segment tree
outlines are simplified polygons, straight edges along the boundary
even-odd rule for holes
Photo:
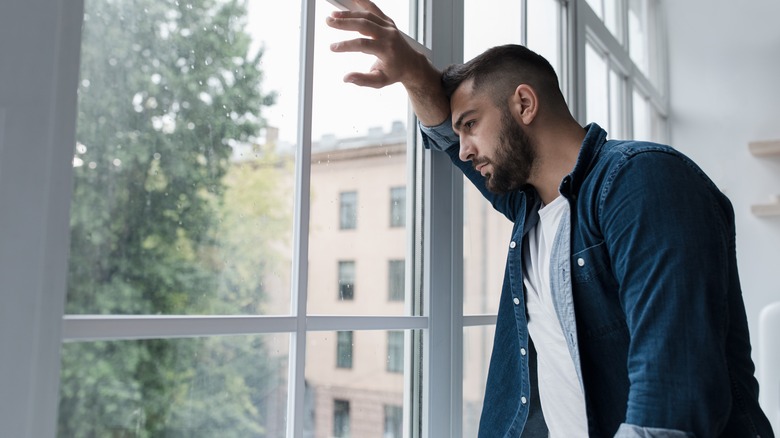
[[[236,301],[225,300],[225,283],[238,282],[220,260],[226,250],[222,241],[234,231],[220,225],[221,219],[232,214],[225,210],[225,177],[230,167],[231,145],[253,142],[264,125],[261,109],[274,103],[275,94],[262,91],[261,52],[250,54],[250,38],[245,29],[246,7],[242,0],[87,0],[82,42],[76,154],[74,158],[74,191],[71,215],[71,250],[66,313],[131,314],[235,313],[256,309],[264,297],[260,284],[242,292]],[[257,338],[235,338],[74,343],[63,346],[59,436],[75,437],[264,436],[262,392],[276,379],[278,364],[268,358],[264,344]],[[278,206],[269,204],[263,206],[269,216]]]

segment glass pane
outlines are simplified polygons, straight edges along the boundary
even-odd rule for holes
[[[559,1],[555,0],[527,0],[528,19],[527,46],[546,58],[554,68],[559,77],[559,83],[561,74],[560,63],[561,44],[560,43],[560,21],[561,7]]]
[[[58,427],[58,437],[211,437],[284,436],[286,424],[288,335],[263,335],[188,339],[67,343],[63,344]]]
[[[469,181],[464,179],[464,225],[463,229],[464,267],[464,295],[463,310],[464,314],[492,314],[497,312],[499,299],[501,293],[507,253],[513,225],[506,217],[496,211],[492,207]]]
[[[620,34],[619,5],[620,5],[619,0],[604,0],[604,15],[603,20],[607,28],[619,39]]]
[[[625,79],[613,70],[610,70],[610,100],[609,111],[610,115],[609,124],[606,128],[610,138],[615,139],[626,138],[623,129],[623,115],[625,114],[624,101]]]
[[[394,187],[390,189],[390,227],[401,227],[405,226],[406,210],[406,186],[401,187]]]
[[[512,224],[502,215],[495,211],[464,176],[464,266],[470,267],[464,270],[464,313],[497,313],[508,240],[511,233]],[[522,36],[522,10],[520,2],[503,0],[486,8],[483,1],[465,0],[464,59],[469,60],[491,47],[511,43],[520,44]]]
[[[609,111],[608,78],[607,80],[608,68],[605,59],[595,50],[591,44],[586,43],[586,117],[588,123],[594,122],[605,128],[609,129]]]
[[[652,141],[652,136],[650,124],[650,112],[649,105],[644,96],[635,90],[633,92],[633,123],[634,133],[633,138],[638,140]]]
[[[602,0],[587,0],[588,5],[593,9],[597,16],[603,20],[604,14],[604,10],[602,4]]]
[[[337,333],[337,351],[336,364],[337,368],[352,368],[353,344],[353,331],[341,331]]]
[[[355,292],[355,265],[354,261],[338,261],[338,296],[339,300],[354,300]]]
[[[355,229],[357,226],[357,192],[350,191],[348,192],[342,192],[339,194],[340,202],[339,211],[340,229]]]
[[[408,104],[405,92],[400,84],[376,90],[343,83],[342,76],[351,71],[367,72],[375,60],[371,55],[334,53],[328,48],[332,42],[358,37],[327,27],[325,18],[333,9],[328,3],[318,3],[315,25],[313,118],[309,252],[308,309],[309,313],[401,315],[404,311],[404,300],[394,301],[388,305],[389,260],[405,260],[407,252],[406,205],[408,198],[406,152]],[[338,261],[354,262],[354,299],[341,300],[337,289]],[[382,3],[383,11],[393,18],[401,29],[408,29],[409,1]]]
[[[264,314],[289,312],[290,256],[294,164],[293,143],[297,113],[297,81],[289,71],[296,71],[300,11],[296,3],[251,2],[255,7],[274,8],[273,20],[254,9],[249,15],[243,2],[196,0],[184,2],[86,0],[85,6],[78,99],[77,145],[73,161],[74,189],[72,203],[67,313],[160,314],[246,313]]]
[[[388,287],[388,300],[393,301],[404,301],[405,260],[390,260],[388,266],[388,278],[389,282]]]
[[[403,438],[403,408],[399,405],[384,405],[384,416],[385,424],[384,431],[382,438]]]
[[[645,75],[649,75],[648,40],[647,24],[648,25],[646,10],[647,0],[628,0],[629,8],[628,12],[629,48],[630,57]]]
[[[520,44],[522,40],[522,11],[521,2],[514,0],[495,0],[490,2],[490,7],[485,7],[484,1],[474,0],[464,0],[464,60],[468,61],[491,47],[507,44]]]
[[[484,326],[464,327],[463,336],[463,437],[476,437],[483,403],[485,387],[495,331],[495,326]]]
[[[353,335],[352,368],[341,368],[337,367],[337,349],[338,335],[333,332],[312,332],[307,335],[306,398],[305,404],[310,410],[304,428],[304,436],[316,438],[328,438],[334,436],[365,437],[399,437],[404,401],[403,395],[404,375],[406,368],[404,357],[404,331],[354,331]]]
[[[620,41],[621,28],[620,17],[620,10],[621,0],[604,0],[604,23],[612,34]]]

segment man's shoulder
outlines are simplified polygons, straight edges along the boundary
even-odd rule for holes
[[[642,163],[646,166],[654,167],[657,165],[662,166],[670,160],[684,164],[689,167],[697,168],[694,162],[683,153],[669,145],[647,141],[629,140],[607,140],[600,150],[596,161],[600,167],[616,170],[631,162]]]
[[[603,156],[609,158],[614,159],[622,157],[627,158],[631,158],[638,155],[647,153],[652,154],[657,153],[670,154],[680,156],[684,156],[679,151],[668,145],[648,141],[632,140],[608,140],[604,145],[601,151]]]

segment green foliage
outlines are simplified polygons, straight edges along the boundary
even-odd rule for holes
[[[283,197],[291,200],[292,186],[286,187],[280,181],[279,175],[292,173],[292,163],[269,151],[264,151],[257,159],[232,166],[224,180],[226,188],[220,218],[221,244],[217,250],[216,255],[222,275],[218,287],[219,298],[216,302],[218,307],[212,309],[213,313],[225,313],[224,304],[237,308],[239,313],[256,314],[267,314],[266,303],[254,298],[264,290],[264,281],[267,274],[275,272],[285,272],[283,257],[278,256],[278,246],[270,246],[267,242],[275,241],[281,243],[280,237],[290,231],[292,204],[285,204]]]
[[[230,166],[231,145],[253,142],[263,127],[262,108],[274,104],[275,94],[262,91],[261,52],[250,54],[250,38],[245,29],[246,7],[242,0],[86,0],[82,44],[73,199],[71,211],[71,248],[67,314],[155,314],[262,313],[264,300],[263,277],[265,270],[274,268],[272,242],[277,241],[281,226],[289,226],[289,216],[280,213],[281,191],[273,166],[254,172],[250,166]],[[271,357],[260,338],[239,337],[178,340],[121,341],[67,344],[63,347],[59,432],[60,437],[123,437],[266,436],[265,415],[279,381],[280,359]],[[268,153],[261,162],[279,162]]]

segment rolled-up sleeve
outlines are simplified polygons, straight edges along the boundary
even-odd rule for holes
[[[622,423],[614,437],[615,438],[694,438],[694,435],[686,432],[671,429],[653,428],[641,427],[624,423]]]
[[[451,147],[459,144],[459,139],[453,130],[451,117],[448,117],[445,121],[438,125],[432,127],[428,127],[420,123],[418,123],[420,130],[422,134],[423,144],[426,149],[445,151]]]

